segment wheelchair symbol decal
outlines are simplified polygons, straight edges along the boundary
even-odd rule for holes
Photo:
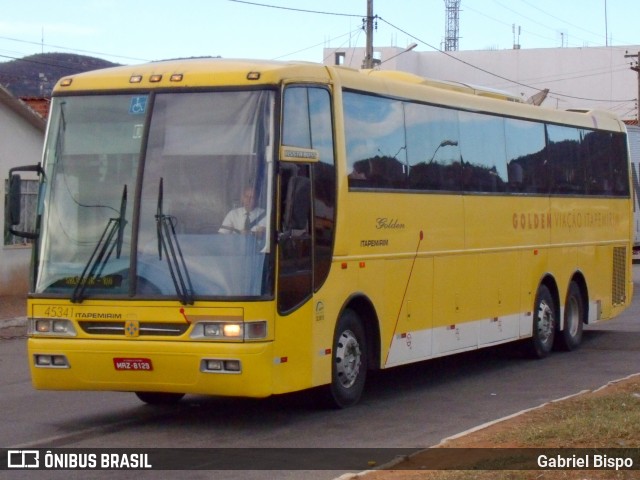
[[[137,115],[144,114],[146,110],[147,96],[137,96],[131,98],[129,110],[129,114]]]

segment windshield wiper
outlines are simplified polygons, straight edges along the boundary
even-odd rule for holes
[[[163,214],[163,179],[161,176],[159,184],[159,189],[157,207],[157,212],[155,216],[156,221],[159,259],[162,260],[163,250],[168,265],[170,274],[177,294],[180,300],[183,305],[190,305],[194,303],[193,288],[185,260],[178,241],[175,229],[175,217]]]
[[[123,190],[120,208],[118,217],[110,218],[104,230],[80,276],[72,294],[71,299],[71,303],[79,303],[83,301],[84,297],[84,292],[90,281],[98,284],[105,266],[109,260],[115,248],[116,254],[116,258],[120,258],[123,241],[124,228],[127,223],[125,219],[127,200],[127,187],[125,183]]]

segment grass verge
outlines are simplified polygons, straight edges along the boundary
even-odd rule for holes
[[[554,480],[623,480],[640,478],[640,374],[614,383],[593,392],[589,392],[551,403],[461,437],[447,441],[440,445],[444,456],[451,455],[463,456],[475,467],[465,470],[434,470],[434,461],[437,462],[437,449],[431,449],[413,456],[397,465],[397,470],[375,471],[362,475],[364,480],[466,480],[471,479],[486,480],[529,480],[533,479]],[[619,452],[633,456],[635,470],[609,468],[599,469],[554,469],[548,468],[510,470],[504,469],[517,463],[519,454],[533,451],[527,449],[536,449],[535,453],[560,452],[565,458],[575,454],[594,453],[594,449],[615,449]],[[510,458],[506,459],[490,454],[495,451],[508,452]],[[523,463],[516,468],[528,468],[529,463]],[[594,465],[592,454],[590,467]]]

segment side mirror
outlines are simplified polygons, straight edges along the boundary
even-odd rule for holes
[[[44,174],[40,164],[27,166],[15,167],[9,170],[9,177],[8,181],[9,187],[7,198],[7,205],[6,209],[5,222],[10,233],[16,236],[35,240],[38,236],[38,232],[27,232],[15,230],[13,227],[21,224],[22,208],[21,210],[22,184],[22,180],[20,175],[13,172],[35,172],[39,175]]]
[[[20,224],[21,210],[21,177],[17,174],[11,174],[9,181],[8,204],[8,212],[7,224],[10,226],[14,226]]]

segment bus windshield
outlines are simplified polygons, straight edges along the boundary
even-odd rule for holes
[[[249,91],[162,93],[56,97],[52,103],[51,123],[45,152],[43,185],[40,210],[41,229],[37,255],[35,292],[59,294],[76,301],[95,296],[178,297],[184,304],[200,297],[246,297],[271,295],[270,266],[271,240],[273,136],[273,91]]]

